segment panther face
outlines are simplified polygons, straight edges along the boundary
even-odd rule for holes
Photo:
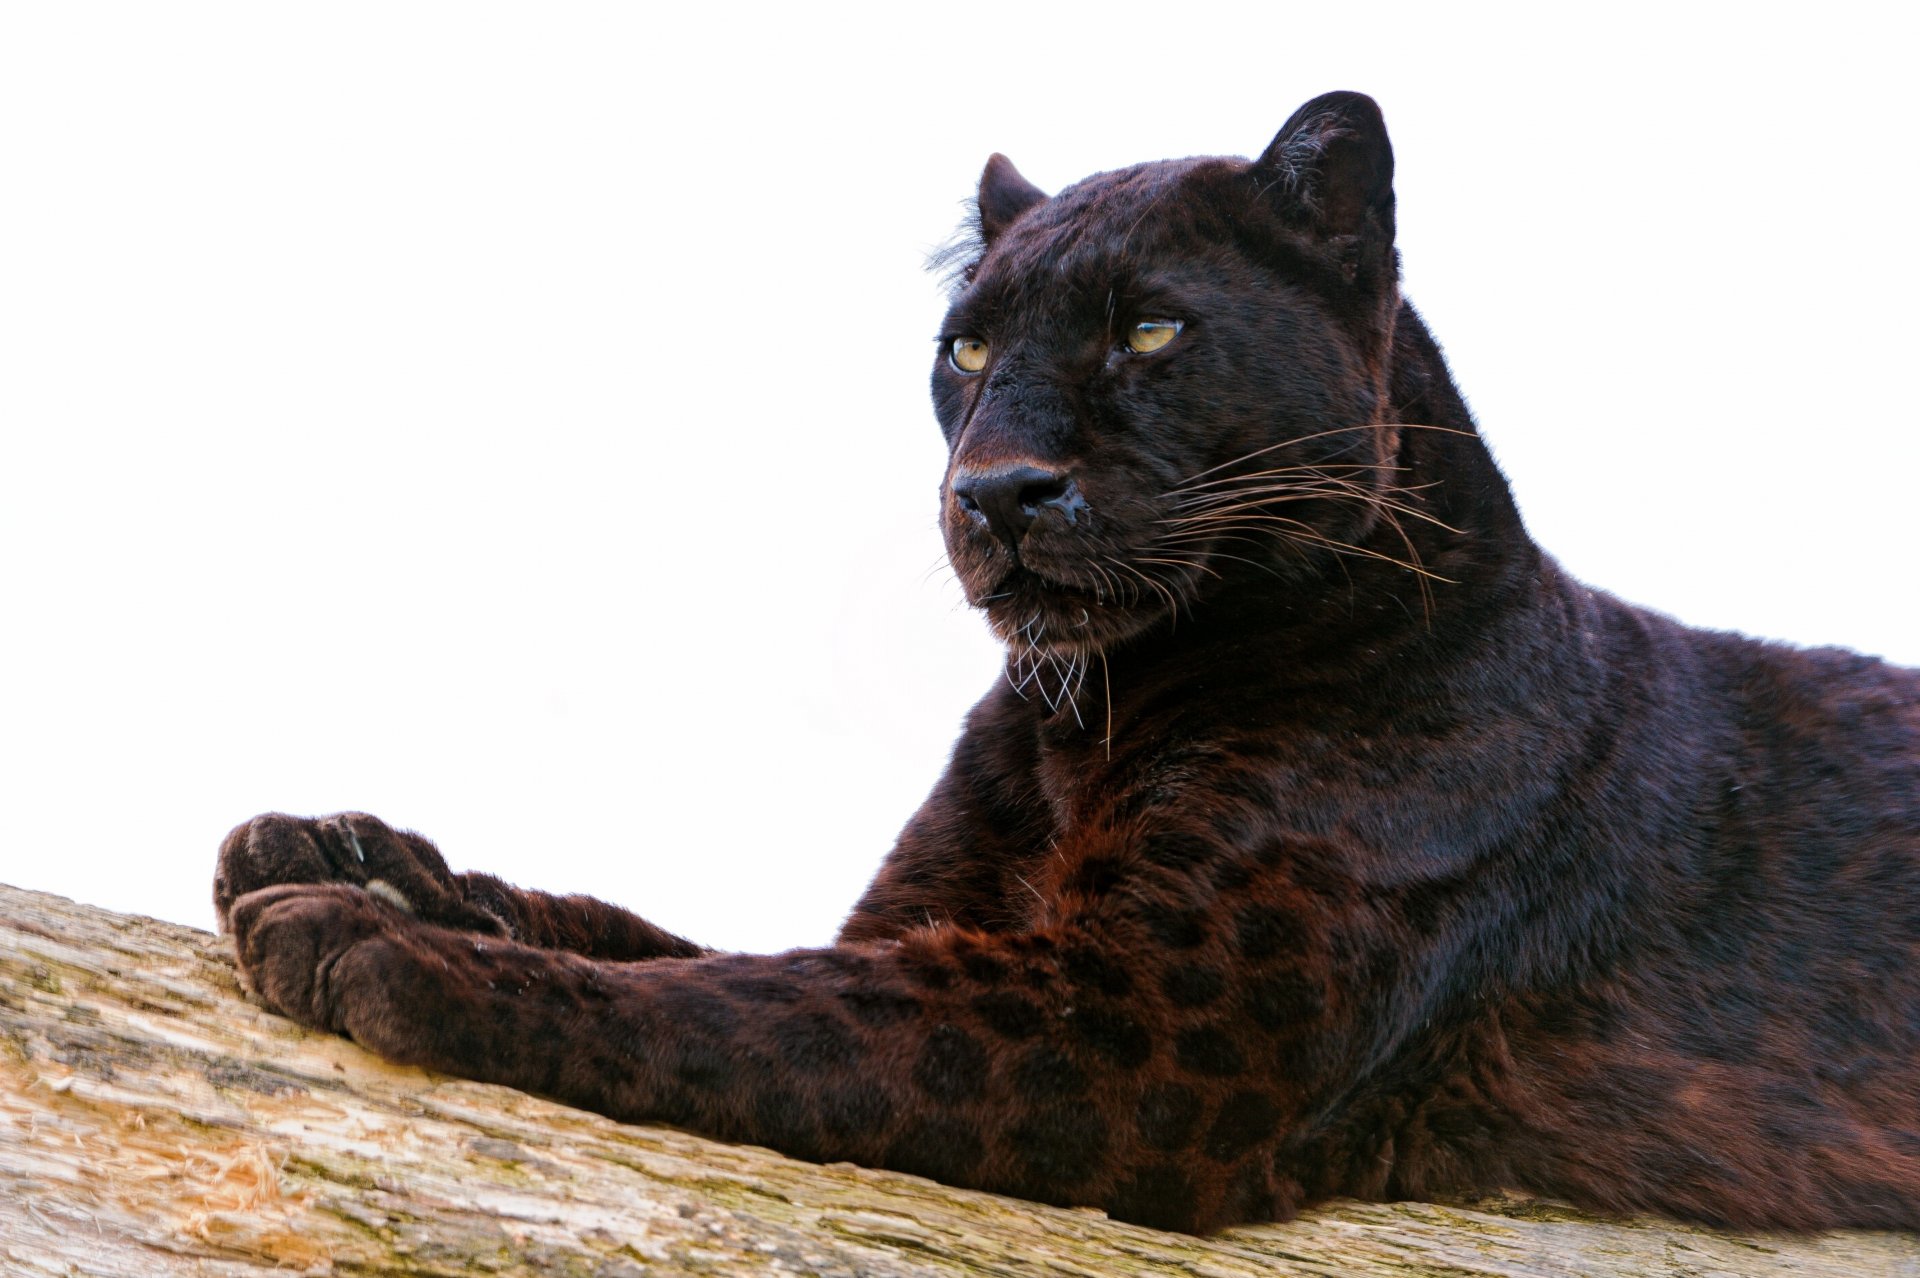
[[[979,232],[941,331],[932,380],[937,415],[950,448],[941,515],[950,558],[967,593],[1004,640],[1074,657],[1105,651],[1229,590],[1313,591],[1379,522],[1397,435],[1385,416],[1383,369],[1396,296],[1389,184],[1337,208],[1350,169],[1379,159],[1333,145],[1312,119],[1292,122],[1259,161],[1207,158],[1151,163],[1093,177],[1049,199],[996,155],[981,178]]]

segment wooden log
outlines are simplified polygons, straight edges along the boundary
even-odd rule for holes
[[[1186,1275],[1457,1276],[1920,1276],[1920,1238],[1862,1233],[1799,1237],[1725,1235],[1662,1221],[1603,1220],[1520,1197],[1472,1204],[1337,1204],[1292,1222],[1195,1239],[846,1164],[820,1166],[659,1127],[626,1125],[506,1089],[391,1066],[340,1038],[308,1033],[246,1001],[221,938],[0,885],[0,1273],[115,1278],[220,1278],[272,1274],[542,1275],[624,1278],[658,1275],[1031,1276]]]

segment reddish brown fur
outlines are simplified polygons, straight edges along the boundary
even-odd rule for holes
[[[948,769],[830,949],[765,956],[711,954],[591,897],[558,898],[447,870],[430,844],[365,816],[254,819],[222,846],[215,898],[249,978],[272,1006],[397,1058],[819,1159],[851,1159],[1189,1231],[1282,1217],[1326,1195],[1429,1196],[1509,1187],[1746,1228],[1920,1225],[1920,677],[1865,657],[1691,630],[1570,581],[1530,540],[1427,331],[1397,293],[1390,150],[1371,101],[1337,93],[1303,107],[1259,160],[1187,159],[1099,175],[1049,200],[997,156],[982,181],[980,226],[943,336],[987,341],[992,361],[974,374],[936,360],[934,398],[952,453],[942,509],[956,570],[1010,645],[1009,677],[974,709]],[[1046,474],[994,506],[981,485],[1009,458]],[[1164,317],[1186,325],[1164,351],[1131,353],[1130,325]]]

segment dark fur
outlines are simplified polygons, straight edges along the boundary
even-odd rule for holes
[[[997,156],[981,184],[982,255],[964,271],[945,334],[987,340],[992,363],[970,377],[937,360],[933,396],[953,454],[942,509],[956,571],[1010,645],[1010,676],[975,708],[943,776],[830,949],[763,956],[709,954],[614,907],[448,873],[429,843],[366,818],[257,818],[223,845],[215,896],[247,974],[270,1005],[398,1059],[553,1095],[625,1120],[659,1120],[816,1159],[850,1159],[1188,1231],[1280,1217],[1326,1195],[1427,1196],[1509,1188],[1741,1227],[1917,1226],[1920,1206],[1920,677],[1865,657],[1692,630],[1571,581],[1530,540],[1429,335],[1397,293],[1390,150],[1372,102],[1341,93],[1303,107],[1259,160],[1184,159],[1098,175],[1048,200]],[[953,495],[953,485],[1017,464],[1071,481],[1013,546]],[[1124,350],[1131,323],[1182,318],[1184,333],[1151,356]]]

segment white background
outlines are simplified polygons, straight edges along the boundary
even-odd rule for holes
[[[762,950],[825,941],[939,768],[962,712],[997,674],[997,654],[942,565],[933,498],[944,455],[924,395],[940,296],[920,261],[952,229],[987,153],[1002,149],[1048,190],[1095,170],[1173,154],[1258,152],[1298,102],[1333,87],[1374,93],[1396,140],[1407,289],[1441,338],[1540,539],[1586,578],[1699,623],[1854,646],[1920,664],[1911,495],[1916,475],[1915,33],[1895,6],[1822,5],[1787,23],[1765,6],[1522,8],[1157,5],[768,6],[277,4],[6,5],[0,28],[0,879],[206,926],[212,852],[226,828],[254,811],[364,808],[436,836],[456,865],[619,900],[707,943]]]

